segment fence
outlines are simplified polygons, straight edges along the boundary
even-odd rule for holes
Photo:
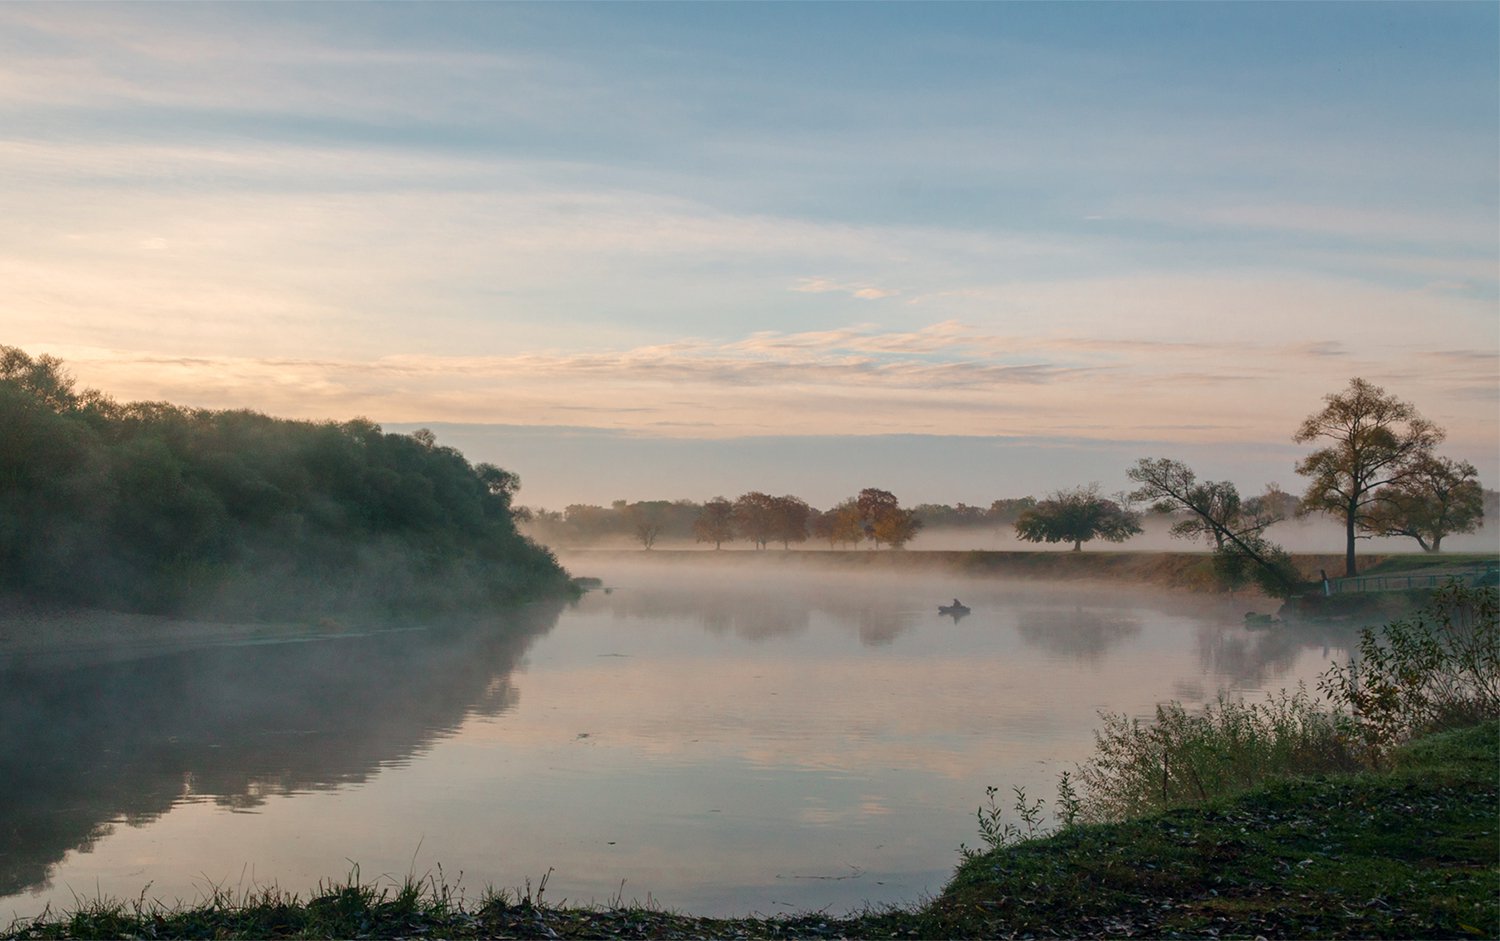
[[[1447,569],[1435,574],[1419,573],[1397,573],[1328,580],[1328,594],[1399,591],[1437,588],[1453,580],[1463,585],[1494,584],[1500,577],[1500,563],[1483,563],[1471,567]]]

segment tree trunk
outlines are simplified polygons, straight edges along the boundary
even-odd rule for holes
[[[1430,548],[1424,547],[1426,551],[1434,553],[1440,553],[1440,546],[1443,534],[1440,533],[1434,536],[1433,542]]]
[[[1081,551],[1081,540],[1076,540],[1072,551]]]
[[[1350,505],[1347,510],[1346,517],[1346,577],[1352,578],[1357,576],[1355,556],[1357,506]]]

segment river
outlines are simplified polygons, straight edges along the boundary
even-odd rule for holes
[[[542,605],[470,622],[412,620],[395,626],[329,623],[296,634],[0,661],[0,923],[98,896],[186,901],[274,886],[303,894],[358,867],[363,880],[439,876],[475,900],[489,887],[514,890],[548,875],[547,900],[602,904],[617,897],[700,914],[740,914],[917,902],[941,889],[957,861],[960,842],[977,843],[974,814],[989,784],[1051,799],[1057,774],[1089,755],[1100,709],[1145,716],[1163,699],[1198,705],[1224,690],[1249,697],[1307,682],[1348,651],[1349,634],[1303,628],[1246,629],[1243,602],[1105,585],[1060,585],[758,565],[631,565],[610,556],[576,568],[606,583],[573,605]],[[939,615],[936,607],[959,597],[972,611],[960,619]]]

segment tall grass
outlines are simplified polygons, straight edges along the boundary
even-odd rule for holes
[[[1292,694],[1284,690],[1261,703],[1248,703],[1222,695],[1199,712],[1190,712],[1177,701],[1157,706],[1154,720],[1147,722],[1121,715],[1103,714],[1104,727],[1096,733],[1096,752],[1078,767],[1077,780],[1083,786],[1082,817],[1092,821],[1121,820],[1250,788],[1273,776],[1355,770],[1360,765],[1344,734],[1339,716],[1320,707],[1302,687]]]
[[[1060,780],[1057,818],[1064,827],[1078,821],[1118,821],[1233,794],[1279,777],[1343,772],[1382,767],[1396,748],[1420,734],[1500,719],[1500,629],[1496,588],[1450,584],[1437,591],[1420,613],[1362,633],[1356,658],[1330,665],[1319,681],[1320,701],[1301,687],[1252,704],[1223,695],[1199,711],[1190,711],[1177,701],[1158,706],[1151,721],[1104,713],[1093,755]],[[979,810],[980,836],[991,849],[1045,835],[1051,829],[1040,823],[1042,805],[1018,789],[1014,809],[1019,824],[1006,821],[990,787],[987,805]]]

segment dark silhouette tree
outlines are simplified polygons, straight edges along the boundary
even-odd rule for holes
[[[1141,531],[1139,514],[1123,507],[1115,501],[1100,496],[1097,484],[1056,492],[1021,514],[1014,525],[1018,538],[1029,542],[1072,543],[1074,552],[1081,550],[1082,544],[1097,538],[1113,542],[1122,542]]]
[[[1323,441],[1327,444],[1298,462],[1296,472],[1311,479],[1302,501],[1302,513],[1323,512],[1343,517],[1346,531],[1346,577],[1356,576],[1356,542],[1363,520],[1377,501],[1376,491],[1384,486],[1397,484],[1413,473],[1445,435],[1441,429],[1419,415],[1413,406],[1385,393],[1383,389],[1356,377],[1343,392],[1326,395],[1324,409],[1306,418],[1294,436],[1296,443]]]

